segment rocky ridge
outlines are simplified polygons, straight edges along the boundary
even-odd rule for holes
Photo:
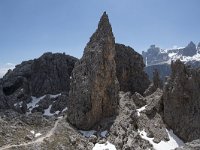
[[[141,55],[132,49],[131,47],[120,44],[115,44],[116,56],[115,54],[116,69],[117,77],[120,84],[120,90],[126,92],[130,91],[133,93],[137,92],[141,94],[143,94],[145,89],[147,89],[150,83],[150,82],[147,75],[144,71],[145,64],[143,63],[143,59]]]
[[[45,109],[48,109],[51,104],[55,106],[52,107],[57,109],[51,110],[54,112],[62,109],[67,106],[65,101],[59,96],[62,95],[67,99],[70,85],[70,78],[72,70],[77,59],[71,56],[57,53],[55,54],[50,53],[46,53],[40,57],[40,58],[28,61],[23,62],[19,65],[16,66],[14,70],[9,70],[5,76],[0,80],[0,95],[1,99],[0,104],[0,109],[13,109],[21,113],[25,113],[31,109],[35,112],[44,112]],[[53,94],[51,96],[41,97],[49,94]],[[38,104],[32,105],[37,101]],[[36,100],[42,100],[40,103]],[[37,105],[39,107],[33,109]],[[53,95],[58,95],[54,97]],[[52,103],[56,101],[56,103]],[[40,97],[42,98],[35,98]]]
[[[145,71],[152,80],[153,74],[153,70],[156,69],[157,69],[163,81],[165,80],[165,77],[170,75],[171,73],[171,69],[170,67],[171,61],[175,61],[179,59],[185,64],[194,68],[196,68],[200,67],[200,60],[199,45],[196,46],[193,42],[191,42],[185,47],[170,49],[160,49],[160,48],[153,45],[145,52],[143,50],[142,54],[144,61],[146,65]]]

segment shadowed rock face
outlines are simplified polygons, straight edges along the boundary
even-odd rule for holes
[[[185,143],[185,146],[174,149],[177,150],[199,150],[200,148],[200,139],[196,139],[198,140],[195,140],[191,142]]]
[[[41,96],[45,94],[57,94],[62,91],[63,92],[68,92],[70,88],[70,76],[73,69],[74,65],[77,60],[78,59],[73,58],[73,57],[61,54],[56,54],[46,53],[38,59],[34,61],[33,65],[31,67],[32,72],[31,79],[31,85],[32,95],[37,96]]]
[[[199,53],[200,47],[200,43],[199,41],[197,48],[197,49]]]
[[[166,64],[161,64],[153,65],[145,67],[145,71],[148,75],[150,80],[153,80],[153,73],[155,69],[159,72],[160,77],[162,81],[166,81],[165,80],[167,76],[170,76],[171,72],[171,68],[170,64],[164,63]]]
[[[196,54],[197,52],[196,45],[192,42],[190,42],[182,51],[182,53],[180,50],[180,53],[184,56],[192,56]]]
[[[155,69],[153,73],[153,81],[148,88],[149,89],[146,89],[145,93],[144,91],[144,96],[148,96],[155,92],[158,88],[161,89],[163,89],[163,83],[161,79],[160,80],[160,76],[159,73],[157,69]]]
[[[117,110],[118,104],[118,96],[119,86],[118,81],[116,75],[116,66],[114,58],[115,54],[115,40],[113,35],[111,26],[109,22],[108,17],[106,13],[104,13],[99,23],[98,28],[95,33],[91,37],[89,42],[85,48],[83,56],[76,64],[72,74],[72,78],[71,87],[69,95],[69,99],[68,120],[74,125],[78,128],[87,130],[94,126],[98,122],[103,118],[108,117],[115,115]]]
[[[148,48],[147,52],[142,51],[142,54],[145,64],[149,66],[150,65],[154,65],[159,64],[165,62],[169,60],[169,57],[167,53],[161,53],[161,49],[160,48],[155,46],[156,45],[151,45],[149,49]]]
[[[42,96],[46,94],[57,94],[63,92],[69,92],[70,80],[71,73],[73,69],[75,63],[78,59],[67,55],[58,53],[54,54],[50,53],[46,53],[37,59],[23,62],[19,65],[17,65],[13,71],[10,70],[2,79],[0,82],[0,109],[14,108],[14,104],[18,102],[23,102],[26,108],[26,103],[30,102],[31,96],[35,96],[38,97]]]
[[[163,100],[164,104],[164,119],[167,124],[171,128],[172,128],[177,135],[185,141],[191,141],[200,138],[200,91],[200,70],[188,68],[179,60],[175,61],[177,62],[171,64],[172,72],[172,74],[168,80],[164,88]]]
[[[144,92],[148,87],[150,83],[150,82],[147,75],[144,71],[144,67],[145,67],[142,56],[138,53],[136,52],[130,47],[121,44],[115,44],[116,54],[115,58],[116,66],[117,77],[120,84],[120,90],[126,92],[130,91],[130,92],[134,93],[137,92],[141,94],[145,93]]]

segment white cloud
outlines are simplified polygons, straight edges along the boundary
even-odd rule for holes
[[[0,67],[0,78],[1,78],[6,74],[9,69],[14,69],[15,68],[15,64],[11,63],[8,63],[4,64],[4,65]]]
[[[15,64],[11,63],[6,63],[6,66],[10,66],[11,67],[15,66]]]
[[[173,49],[177,49],[178,47],[179,46],[175,45],[174,44]]]

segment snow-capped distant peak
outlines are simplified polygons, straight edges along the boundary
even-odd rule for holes
[[[180,59],[182,62],[187,63],[192,61],[192,62],[196,61],[200,61],[200,47],[195,45],[193,42],[191,42],[185,47],[183,47],[173,46],[173,48],[165,49],[160,49],[160,48],[155,46],[155,45],[150,47],[147,51],[142,53],[146,66],[156,65],[161,64],[170,64],[172,60],[173,61],[176,61],[174,60]]]

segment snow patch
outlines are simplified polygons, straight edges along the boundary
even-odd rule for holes
[[[62,112],[64,112],[68,110],[68,108],[67,107],[63,109]]]
[[[36,132],[35,137],[38,137],[42,135],[41,133],[37,133]]]
[[[106,130],[100,133],[101,137],[107,138],[106,137],[106,136],[108,133],[108,131]]]
[[[40,100],[44,99],[46,95],[42,96],[38,98],[37,98],[33,96],[30,98],[32,98],[31,102],[27,104],[27,107],[30,113],[31,113],[31,111],[35,108],[39,106],[38,104],[40,101]],[[43,115],[50,116],[54,116],[52,115],[57,114],[57,116],[60,112],[61,111],[57,111],[54,113],[50,113],[50,112],[52,105],[50,105],[47,109],[43,110],[45,111]],[[61,93],[54,95],[50,95],[50,99],[59,97],[60,95],[61,97]],[[19,104],[17,103],[15,104],[13,105],[16,106]],[[22,104],[20,101],[21,105],[22,105]]]
[[[41,99],[43,99],[46,95],[43,96],[38,98],[32,96],[31,99],[32,97],[32,101],[31,102],[27,104],[27,107],[29,110],[30,113],[34,108],[40,106],[38,105],[37,105]]]
[[[15,107],[19,105],[21,107],[22,107],[23,101],[21,101],[19,102],[14,104]]]
[[[56,111],[55,113],[51,113],[50,111],[52,107],[52,105],[48,105],[50,106],[48,108],[44,110],[44,114],[42,115],[47,116],[52,116],[56,114],[58,115],[60,112],[61,111]]]
[[[48,105],[50,106],[48,108],[44,110],[44,114],[42,115],[49,116],[53,116],[55,114],[50,113],[50,112],[52,105]]]
[[[137,111],[138,116],[140,116],[140,112],[141,112],[146,109],[146,107],[147,105],[144,106],[138,109],[136,109]]]
[[[79,130],[81,134],[85,137],[89,138],[90,136],[95,134],[97,131],[93,130],[87,131]]]
[[[186,47],[183,47],[179,46],[181,47],[175,46],[171,47],[173,48],[169,48],[163,49],[163,52],[168,53],[168,51],[175,50],[179,50],[184,48]],[[176,48],[175,49],[175,47],[176,47]]]
[[[54,95],[50,95],[50,98],[56,98],[62,95],[61,94],[61,93]]]
[[[92,150],[117,150],[115,146],[107,141],[106,143],[102,144],[100,144],[96,143]]]
[[[170,58],[176,55],[178,53],[171,52],[173,53],[169,53],[168,55]]]
[[[54,113],[58,115],[60,112],[61,111],[57,111]]]
[[[153,146],[155,150],[169,150],[174,149],[178,147],[186,145],[184,143],[184,142],[175,135],[172,130],[168,131],[166,128],[166,131],[168,135],[170,140],[168,141],[162,141],[159,143],[154,143],[153,140],[155,138],[151,138],[147,137],[147,133],[143,130],[142,131],[138,131],[141,137],[146,140],[150,142]]]
[[[33,130],[29,131],[34,135],[35,135],[35,131]]]
[[[62,119],[63,117],[64,116],[59,116],[58,119]]]
[[[173,52],[174,53],[169,53],[168,55],[170,58],[170,60],[174,61],[178,59],[179,59],[183,62],[196,61],[200,61],[200,54],[198,52],[193,56],[186,56],[178,55],[177,53]]]

